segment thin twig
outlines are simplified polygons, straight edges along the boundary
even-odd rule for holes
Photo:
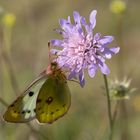
[[[8,69],[10,77],[11,83],[11,84],[16,95],[18,95],[19,91],[19,88],[17,80],[14,72],[13,65],[12,63],[9,55],[3,52],[2,54],[3,58],[4,59]]]

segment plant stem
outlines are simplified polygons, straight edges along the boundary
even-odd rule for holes
[[[125,45],[123,39],[124,26],[125,14],[126,13],[121,13],[123,14],[118,15],[117,27],[116,30],[117,28],[118,39],[120,43],[121,49],[120,54],[119,52],[118,65],[118,69],[119,67],[118,72],[120,73],[118,73],[120,80],[124,75],[124,67],[125,69],[124,65],[125,67],[124,63]],[[118,103],[120,104],[119,109],[120,107],[120,120],[121,126],[120,130],[121,140],[124,140],[125,137],[125,140],[131,139],[130,138],[130,136],[128,130],[128,116],[127,111],[126,104],[124,100],[122,100]],[[126,3],[127,5],[127,2]]]
[[[8,56],[8,52],[7,54],[6,52],[2,54],[2,56],[4,60],[7,67],[7,69],[9,73],[9,78],[11,82],[12,87],[14,91],[15,95],[19,95],[18,94],[20,90],[19,91],[19,87],[15,73],[14,68],[10,54]]]
[[[112,117],[113,128],[114,130],[114,125],[117,115],[119,107],[119,101],[117,101],[115,106],[114,111]]]
[[[117,22],[118,26],[117,24],[118,28],[117,29],[118,37],[119,43],[120,41],[121,51],[119,52],[118,63],[118,74],[119,78],[123,78],[121,77],[124,76],[124,63],[123,65],[124,61],[123,63],[124,58],[123,60],[124,53],[124,49],[123,45],[124,47],[123,38],[123,15],[119,15],[118,18],[118,24]]]
[[[108,115],[109,121],[110,131],[109,140],[112,140],[113,129],[113,125],[111,111],[111,104],[110,100],[109,91],[107,79],[106,75],[103,75],[105,84],[106,92],[107,97],[107,101]]]
[[[11,82],[12,87],[14,91],[15,95],[18,95],[19,91],[19,88],[17,80],[15,75],[14,66],[12,62],[11,53],[11,41],[12,29],[6,26],[3,28],[3,40],[2,51],[1,55],[3,60],[7,67],[6,67],[9,73],[9,78]]]

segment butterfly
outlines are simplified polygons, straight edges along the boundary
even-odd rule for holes
[[[28,122],[34,119],[37,119],[39,123],[52,123],[67,113],[71,103],[71,97],[65,74],[62,71],[58,66],[57,62],[53,62],[46,68],[48,69],[41,73],[39,77],[32,82],[26,89],[21,96],[18,97],[7,109],[3,116],[4,120],[8,122],[17,123],[23,123]]]

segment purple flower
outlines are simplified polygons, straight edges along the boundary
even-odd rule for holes
[[[60,22],[61,29],[56,30],[63,38],[62,40],[54,39],[56,40],[51,40],[51,45],[54,46],[61,48],[59,49],[52,49],[51,51],[52,53],[57,55],[58,56],[55,60],[59,65],[60,67],[65,68],[69,71],[68,79],[72,79],[73,78],[78,77],[80,82],[81,86],[84,86],[85,82],[84,77],[84,73],[85,69],[87,69],[90,77],[94,77],[98,69],[100,69],[102,73],[106,75],[110,73],[110,71],[108,67],[105,63],[105,59],[110,59],[112,55],[118,53],[120,48],[119,47],[109,48],[108,45],[113,41],[113,37],[111,36],[103,36],[102,37],[100,33],[93,34],[93,30],[96,24],[96,15],[97,11],[93,10],[90,15],[89,20],[89,24],[87,24],[85,18],[81,16],[78,12],[73,12],[74,22],[72,25],[71,21],[69,16],[67,20],[65,19],[60,19],[59,24]]]

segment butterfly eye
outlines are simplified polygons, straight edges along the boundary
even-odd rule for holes
[[[52,71],[53,71],[57,69],[57,64],[58,63],[55,62],[51,63],[51,67]]]

